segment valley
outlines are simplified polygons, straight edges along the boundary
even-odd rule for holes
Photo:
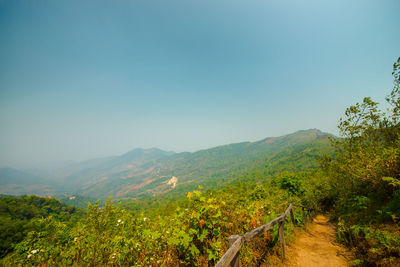
[[[84,161],[67,166],[48,173],[48,177],[36,177],[32,178],[33,174],[13,169],[0,169],[1,194],[30,194],[54,196],[59,198],[74,195],[79,195],[95,199],[104,199],[109,196],[118,199],[132,199],[164,195],[181,195],[196,188],[200,185],[206,189],[210,188],[217,189],[227,185],[239,179],[251,179],[243,177],[251,170],[258,170],[271,177],[275,174],[285,170],[295,171],[315,168],[318,166],[316,158],[319,153],[329,153],[330,147],[328,138],[333,136],[315,129],[309,129],[278,137],[272,137],[254,142],[245,142],[220,146],[191,153],[187,152],[181,153],[168,152],[156,148],[148,149],[135,149],[122,155]],[[26,180],[22,178],[27,175]]]

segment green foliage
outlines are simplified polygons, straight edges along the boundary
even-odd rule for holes
[[[357,104],[346,109],[345,117],[341,119],[338,127],[344,138],[332,140],[335,150],[335,158],[321,157],[322,172],[318,174],[321,179],[310,185],[310,190],[306,190],[306,199],[315,203],[325,203],[324,207],[331,210],[333,217],[338,220],[338,240],[356,249],[357,264],[367,266],[395,266],[400,265],[400,259],[398,223],[400,216],[400,97],[399,83],[400,63],[400,57],[393,67],[394,88],[386,100],[392,107],[385,112],[380,111],[377,103],[368,98],[364,98],[361,104]],[[320,192],[320,188],[325,188],[325,193]],[[314,191],[321,193],[312,193]]]
[[[400,246],[400,233],[398,227],[390,224],[384,225],[364,225],[356,224],[350,225],[344,219],[339,219],[338,228],[338,240],[343,243],[350,245],[356,249],[356,255],[358,258],[358,265],[391,266],[398,266],[399,262]]]
[[[162,266],[170,266],[178,264],[188,266],[213,266],[228,248],[227,238],[233,234],[243,234],[275,218],[286,209],[289,202],[300,202],[299,198],[267,181],[263,184],[244,183],[240,182],[220,190],[212,190],[204,192],[201,188],[186,194],[186,199],[175,206],[167,206],[168,212],[160,213],[160,209],[142,211],[125,209],[120,205],[115,205],[109,199],[102,209],[97,204],[88,206],[87,215],[72,224],[60,221],[51,216],[36,220],[37,228],[31,230],[23,240],[15,246],[15,251],[7,255],[1,262],[5,265],[71,265],[80,266],[84,265],[101,266],[109,265]],[[278,234],[276,227],[259,237],[259,241],[247,245],[242,254],[242,264],[247,265],[254,265],[263,261],[267,255],[273,254]],[[290,233],[294,228],[290,225],[286,225],[286,233]],[[294,217],[301,222],[300,208]]]
[[[54,199],[44,198],[33,196],[23,196],[17,197],[7,196],[0,197],[0,256],[2,257],[13,250],[14,246],[25,238],[29,232],[42,228],[42,224],[39,222],[44,218],[51,218],[57,221],[71,221],[73,215],[77,214],[76,208],[69,206],[67,206]]]
[[[304,192],[304,187],[303,182],[307,176],[307,174],[305,173],[294,173],[284,172],[279,175],[278,175],[273,179],[273,183],[277,183],[281,189],[286,190],[290,193],[288,194],[301,196]]]
[[[99,204],[99,205],[103,207],[105,203],[106,202],[102,199],[98,199],[84,196],[78,195],[74,195],[66,197],[64,195],[62,196],[56,196],[56,197],[60,202],[65,204],[66,205],[73,206],[77,208],[81,208],[84,209],[88,207],[88,203],[96,203],[97,200]]]

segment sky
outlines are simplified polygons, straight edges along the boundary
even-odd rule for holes
[[[54,165],[66,161],[75,161],[121,154],[138,147],[145,148],[156,147],[177,152],[197,150],[230,143],[259,140],[266,137],[283,135],[303,129],[317,128],[337,135],[337,123],[347,107],[369,96],[382,103],[393,87],[392,70],[393,63],[400,55],[400,1],[329,0],[189,0],[76,0],[0,0],[0,167],[28,168]]]

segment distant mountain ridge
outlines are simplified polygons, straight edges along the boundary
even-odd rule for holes
[[[311,168],[316,166],[315,154],[319,151],[327,151],[329,146],[328,137],[333,136],[315,129],[296,131],[295,133],[278,137],[271,137],[255,142],[246,142],[224,145],[191,153],[189,152],[177,153],[164,151],[156,148],[146,149],[134,149],[122,155],[85,161],[71,165],[67,168],[57,170],[53,175],[59,180],[58,192],[62,193],[69,192],[91,197],[102,198],[109,196],[120,198],[133,198],[183,192],[194,189],[197,185],[202,185],[208,188],[214,188],[228,183],[242,174],[254,168],[262,169],[270,165],[270,171],[278,169],[277,162],[289,162],[291,157],[303,160],[306,168]],[[168,181],[175,176],[173,186]],[[0,193],[8,193],[1,189]]]

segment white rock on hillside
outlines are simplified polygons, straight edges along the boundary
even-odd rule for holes
[[[178,178],[174,176],[169,180],[168,180],[167,184],[170,185],[172,185],[172,188],[176,188],[175,187],[178,181]]]

